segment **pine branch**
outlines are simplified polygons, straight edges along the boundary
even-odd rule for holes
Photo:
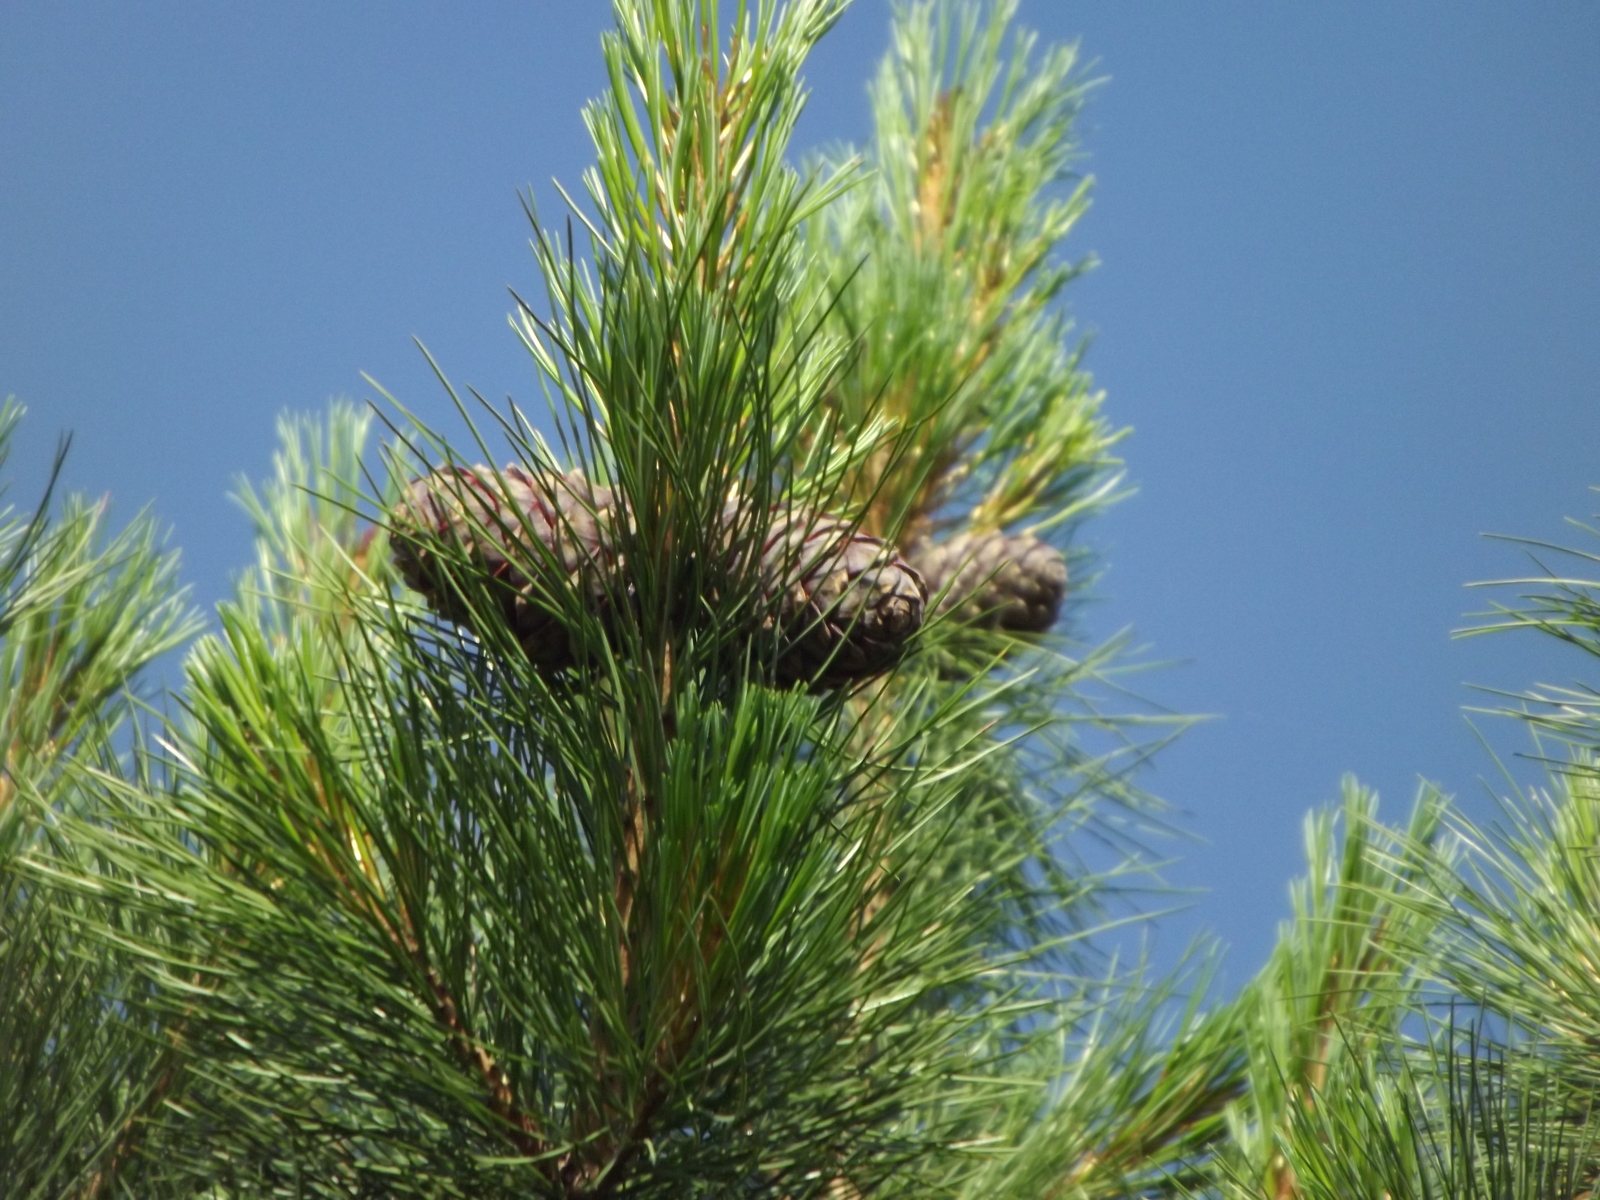
[[[578,235],[534,223],[543,308],[519,300],[515,325],[552,390],[562,462],[519,410],[492,412],[487,435],[453,388],[471,453],[402,416],[370,477],[361,449],[368,422],[339,407],[325,426],[286,421],[272,484],[240,496],[257,524],[258,563],[189,658],[184,716],[167,730],[169,787],[110,771],[77,773],[102,815],[61,826],[105,871],[54,868],[63,894],[108,898],[92,934],[133,956],[149,989],[141,1011],[183,1027],[193,1105],[150,1128],[203,1186],[239,1193],[293,1179],[348,1193],[672,1196],[740,1190],[868,1195],[892,1186],[956,1192],[1017,1146],[1087,1189],[1207,1147],[1236,1074],[1213,1026],[1196,1020],[1169,1051],[1134,1035],[1147,1010],[1129,1000],[1101,1050],[1089,1045],[1094,1006],[1061,971],[1094,921],[1099,879],[1053,857],[1104,796],[1136,805],[1124,775],[1141,753],[1081,748],[1052,690],[1102,666],[1040,654],[1032,682],[1005,656],[1053,615],[1066,585],[1060,547],[1018,540],[945,597],[978,611],[926,658],[908,638],[928,598],[892,537],[940,531],[944,505],[988,504],[975,536],[1025,521],[1065,523],[1103,501],[1115,468],[1097,402],[1046,306],[1071,273],[1050,258],[1082,204],[1045,198],[1068,161],[1078,91],[1059,52],[1028,82],[1026,44],[1001,71],[1004,21],[970,22],[936,55],[929,9],[912,9],[901,59],[884,78],[874,202],[836,227],[851,171],[796,173],[784,153],[804,101],[800,64],[842,8],[835,0],[738,6],[730,29],[694,0],[620,0],[604,49],[610,90],[584,113],[598,152]],[[920,359],[900,363],[884,346],[917,314],[888,277],[808,248],[806,229],[856,230],[854,249],[878,244],[950,282]],[[1093,1109],[1087,1086],[1046,1125],[1092,1129],[1063,1160],[1036,1119],[1064,1075],[1051,1039],[1083,1047],[1075,1077],[1086,1084],[1133,1060],[1126,1120]],[[893,140],[913,115],[924,151],[902,172]],[[992,599],[1019,589],[1043,581],[1019,625]],[[910,204],[921,205],[915,229],[882,232]]]
[[[1436,863],[1445,801],[1430,788],[1420,791],[1407,832],[1397,835],[1376,822],[1376,797],[1347,778],[1342,809],[1343,846],[1336,845],[1333,813],[1312,814],[1306,821],[1308,874],[1293,887],[1295,918],[1283,926],[1272,959],[1240,999],[1242,1028],[1249,1055],[1249,1092],[1232,1113],[1232,1141],[1219,1162],[1244,1194],[1297,1198],[1304,1193],[1292,1158],[1285,1153],[1298,1125],[1339,1093],[1353,1071],[1369,1070],[1401,1044],[1401,1024],[1418,1009],[1420,990],[1428,980],[1435,917],[1417,902]]]
[[[1018,33],[1008,56],[1003,45],[1016,7],[923,3],[907,5],[896,15],[893,49],[872,89],[876,136],[867,160],[876,166],[874,183],[842,198],[813,223],[812,246],[823,272],[819,285],[840,296],[832,317],[859,348],[851,369],[830,393],[830,411],[847,434],[880,410],[911,433],[912,443],[895,462],[880,454],[852,476],[847,494],[873,498],[866,527],[912,544],[964,517],[978,535],[1029,519],[1052,526],[1074,519],[1103,501],[1097,486],[1116,471],[1109,449],[1119,437],[1104,423],[1075,350],[1063,346],[1069,326],[1051,307],[1081,268],[1056,263],[1054,252],[1087,207],[1088,180],[1078,180],[1064,200],[1051,194],[1078,156],[1072,125],[1085,96],[1071,47],[1055,47],[1035,61],[1031,34]]]
[[[143,516],[118,535],[106,534],[106,506],[71,497],[54,510],[42,508],[23,521],[7,513],[0,521],[0,740],[4,772],[0,779],[0,1175],[17,1195],[65,1195],[124,1185],[148,1118],[180,1070],[136,1007],[136,971],[118,946],[97,947],[86,931],[119,915],[100,893],[77,897],[57,889],[52,876],[70,870],[100,881],[105,866],[61,834],[62,819],[99,816],[76,778],[80,764],[116,766],[118,741],[130,724],[129,690],[141,668],[192,634],[195,624],[174,584],[175,557],[161,552],[154,525]],[[10,403],[0,413],[0,459],[22,413]]]
[[[439,1023],[448,1033],[452,1051],[464,1069],[480,1078],[489,1094],[492,1112],[509,1127],[511,1139],[521,1154],[530,1159],[543,1159],[548,1152],[536,1121],[518,1105],[510,1080],[485,1047],[475,1041],[462,1023],[457,1006],[437,972],[423,961],[418,950],[416,959],[430,989],[434,1014]]]

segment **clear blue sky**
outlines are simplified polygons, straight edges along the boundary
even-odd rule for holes
[[[1452,642],[1447,634],[1475,603],[1462,584],[1523,569],[1514,551],[1480,539],[1484,530],[1560,537],[1562,516],[1600,510],[1600,327],[1600,7],[1587,0],[1304,4],[1031,0],[1022,17],[1052,40],[1079,38],[1100,88],[1083,128],[1098,199],[1072,250],[1103,260],[1072,296],[1112,418],[1136,428],[1125,455],[1140,493],[1086,532],[1111,564],[1091,623],[1103,633],[1131,624],[1157,655],[1186,664],[1143,678],[1143,691],[1174,708],[1219,715],[1164,755],[1146,782],[1185,813],[1173,881],[1210,890],[1161,934],[1168,950],[1203,926],[1231,942],[1234,981],[1264,956],[1300,860],[1300,818],[1351,769],[1380,789],[1397,819],[1425,774],[1483,813],[1490,763],[1461,717],[1468,682],[1515,688],[1588,668],[1516,639]],[[224,498],[237,473],[265,473],[276,413],[365,392],[365,370],[426,417],[447,420],[446,403],[408,339],[421,337],[459,383],[534,400],[535,374],[506,326],[507,288],[535,283],[514,189],[531,182],[553,212],[552,175],[573,183],[590,157],[577,110],[601,85],[596,37],[609,12],[599,0],[441,5],[238,0],[222,5],[84,2],[0,7],[0,388],[30,405],[14,500],[29,495],[58,430],[76,434],[68,482],[170,521],[198,600],[213,603],[249,555],[246,520]],[[807,68],[814,95],[803,144],[865,135],[864,83],[884,44],[887,4],[860,0]]]

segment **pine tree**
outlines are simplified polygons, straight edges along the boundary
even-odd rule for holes
[[[1510,835],[1481,834],[1425,787],[1406,830],[1382,825],[1375,796],[1350,780],[1340,809],[1307,818],[1307,870],[1268,966],[1232,1000],[1211,990],[1211,953],[1164,980],[1104,953],[1163,812],[1129,777],[1174,727],[1104,706],[1123,646],[1084,647],[1074,617],[1096,566],[1073,533],[1120,492],[1118,441],[1058,300],[1080,269],[1059,252],[1089,200],[1073,130],[1087,91],[1071,47],[1041,48],[1013,26],[1015,4],[906,3],[872,92],[873,142],[792,165],[804,59],[846,0],[767,0],[722,14],[711,0],[619,0],[602,48],[610,89],[584,111],[597,162],[555,225],[527,204],[542,292],[512,316],[551,401],[548,421],[455,393],[461,435],[423,427],[396,401],[282,421],[272,480],[237,495],[255,526],[257,560],[184,659],[182,686],[164,709],[139,700],[138,672],[198,629],[148,516],[109,536],[103,507],[72,499],[0,523],[0,1197],[931,1197],[1577,1197],[1600,1179],[1592,1044],[1600,1033],[1593,694],[1533,692],[1523,714],[1562,745],[1551,797],[1516,797]],[[1600,585],[1559,578],[1492,623],[1538,628],[1595,651]],[[21,410],[0,413],[2,450]]]
[[[586,1196],[988,1194],[997,1179],[1068,1167],[1081,1182],[1148,1178],[1215,1128],[1234,1075],[1212,1079],[1192,1021],[1171,1048],[1138,1023],[1158,1009],[1109,975],[1088,990],[1074,983],[1104,885],[1058,856],[1070,828],[1144,810],[1115,753],[1091,752],[1076,731],[1120,726],[1055,698],[1082,694],[1104,660],[1040,638],[1061,605],[1066,560],[1049,541],[1106,500],[1117,478],[1110,431],[1050,302],[1073,273],[1051,257],[1083,206],[1084,185],[1057,202],[1081,91],[1067,50],[1034,59],[1026,36],[1003,46],[1012,11],[908,7],[876,93],[879,138],[862,160],[789,165],[804,55],[840,14],[839,0],[797,0],[721,14],[692,0],[622,0],[603,48],[611,89],[584,112],[598,158],[564,228],[532,218],[544,299],[519,303],[515,324],[554,398],[550,436],[523,412],[460,404],[471,452],[389,410],[389,439],[372,458],[366,415],[286,424],[274,482],[241,495],[257,526],[258,563],[187,656],[180,714],[119,753],[79,754],[65,771],[75,803],[39,797],[30,826],[70,850],[21,856],[15,873],[28,895],[60,896],[78,956],[125,972],[94,992],[135,1027],[144,1055],[100,1134],[45,1168],[41,1194]],[[937,297],[890,287],[901,268],[944,282]],[[1114,1072],[1126,1106],[1110,1113],[1091,1090]],[[935,228],[913,212],[936,192],[950,212]],[[971,554],[939,538],[965,512]],[[1161,1072],[1171,1052],[1194,1068],[1178,1083]],[[1027,620],[995,616],[1021,587]]]

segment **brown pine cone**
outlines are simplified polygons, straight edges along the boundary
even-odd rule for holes
[[[448,468],[412,480],[391,513],[393,559],[404,581],[427,598],[431,606],[451,620],[465,620],[459,601],[441,572],[432,543],[437,540],[452,541],[479,563],[490,577],[515,588],[520,578],[509,556],[508,543],[517,539],[517,498],[503,496],[490,471],[481,465],[473,468]],[[510,478],[505,479],[512,493],[522,490]]]
[[[984,534],[962,533],[940,544],[920,543],[907,556],[926,579],[929,592],[939,597],[938,612],[953,612],[957,620],[985,628],[996,628],[1014,632],[1042,633],[1057,620],[1067,584],[1067,568],[1060,550],[1032,536],[993,532]]]
[[[920,575],[884,540],[854,531],[850,523],[828,515],[805,518],[777,515],[762,551],[761,576],[770,594],[778,597],[777,620],[789,641],[776,667],[780,683],[808,682],[815,688],[826,689],[865,679],[890,669],[904,653],[908,639],[921,626],[928,593]]]
[[[591,485],[579,470],[541,481],[514,463],[500,473],[504,489],[488,467],[446,468],[412,480],[392,512],[394,558],[402,577],[444,618],[470,627],[472,621],[446,576],[447,564],[436,554],[436,542],[458,545],[489,579],[490,593],[532,662],[552,668],[568,665],[574,657],[567,626],[540,598],[551,590],[534,586],[530,572],[548,581],[551,575],[564,576],[568,586],[584,588],[591,606],[604,607],[615,559],[608,535],[612,508],[611,490]]]
[[[470,627],[471,619],[447,576],[449,561],[437,553],[438,543],[455,544],[488,576],[490,594],[531,660],[540,667],[570,666],[575,657],[566,620],[539,597],[552,594],[543,571],[558,572],[591,610],[602,615],[615,594],[627,592],[626,571],[612,534],[616,508],[610,489],[592,486],[578,470],[544,482],[515,464],[502,470],[503,489],[491,470],[482,466],[446,469],[412,480],[392,514],[394,557],[402,576],[442,617]],[[808,519],[776,513],[760,553],[760,579],[773,606],[771,620],[786,641],[777,666],[779,683],[809,682],[815,688],[832,688],[879,674],[894,665],[923,618],[928,593],[919,574],[885,541],[854,531],[849,523],[827,514]],[[729,528],[738,524],[738,500],[729,501]]]

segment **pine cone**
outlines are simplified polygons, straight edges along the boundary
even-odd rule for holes
[[[1057,620],[1067,584],[1067,568],[1060,550],[1031,536],[993,532],[985,534],[963,533],[937,545],[922,542],[907,555],[927,581],[929,591],[936,596],[943,592],[937,609],[941,612],[953,612],[956,619],[984,628],[997,628],[1015,632],[1042,633]]]
[[[827,514],[808,519],[778,515],[762,551],[761,576],[770,593],[778,598],[777,621],[790,639],[776,666],[780,683],[809,682],[815,689],[837,687],[887,671],[899,660],[911,635],[921,626],[928,593],[920,575],[884,540],[855,531],[850,523]]]
[[[472,620],[447,577],[447,563],[436,554],[437,541],[457,544],[488,578],[490,594],[532,662],[552,669],[571,664],[574,656],[567,625],[538,598],[549,593],[549,574],[563,575],[567,586],[582,588],[591,606],[603,610],[614,571],[614,554],[608,533],[613,505],[610,489],[592,486],[578,470],[542,482],[514,463],[500,473],[504,489],[488,467],[447,468],[413,480],[392,513],[394,558],[401,575],[442,617],[470,627]],[[536,587],[529,572],[544,576],[545,588]],[[528,544],[530,535],[543,549]]]
[[[488,578],[490,595],[534,664],[553,669],[569,665],[576,659],[566,621],[538,598],[552,594],[531,579],[547,568],[560,572],[589,608],[603,617],[612,597],[629,590],[613,533],[615,507],[610,489],[593,486],[576,470],[545,483],[514,464],[502,470],[503,489],[488,467],[448,468],[411,481],[392,514],[394,557],[402,576],[442,617],[470,627],[471,618],[448,577],[448,560],[436,553],[440,542],[459,546]],[[777,667],[778,681],[829,689],[878,674],[893,666],[922,620],[928,594],[920,576],[883,540],[855,532],[850,523],[826,514],[808,519],[778,513],[761,548],[759,574],[772,606],[771,622],[786,640]],[[738,526],[738,497],[729,500],[728,529]],[[530,535],[544,550],[525,544]]]

